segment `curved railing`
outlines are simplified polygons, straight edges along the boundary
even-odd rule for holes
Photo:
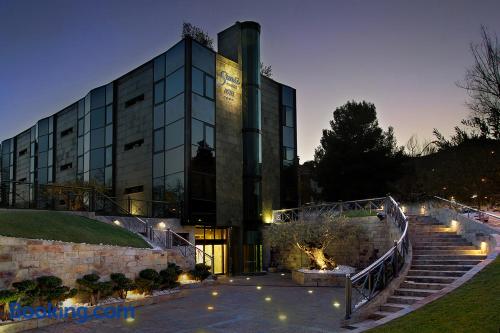
[[[397,277],[404,263],[409,250],[408,219],[399,205],[391,196],[385,198],[384,210],[386,214],[386,218],[389,218],[398,226],[402,233],[400,238],[394,242],[394,246],[380,258],[358,273],[352,276],[349,274],[346,275],[345,297],[346,319],[350,318],[351,314],[373,298],[384,289],[393,279]]]
[[[471,214],[475,214],[472,216],[474,220],[480,223],[483,223],[489,219],[487,218],[492,218],[500,221],[500,215],[495,214],[477,209],[460,203],[456,201],[452,201],[438,196],[434,196],[433,198],[443,203],[443,205],[447,206],[452,209],[453,209],[459,213],[466,215],[469,218],[471,218]]]
[[[384,196],[380,198],[375,198],[351,201],[327,203],[316,205],[304,206],[296,208],[277,210],[273,210],[272,222],[291,222],[303,219],[311,219],[323,216],[337,216],[346,211],[367,210],[365,211],[381,210],[386,199]]]

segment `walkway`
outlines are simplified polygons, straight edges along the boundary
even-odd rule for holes
[[[132,323],[121,320],[95,320],[84,324],[72,323],[63,323],[37,330],[37,332],[111,332],[115,333],[124,332],[225,332],[305,332],[338,332],[345,311],[343,306],[344,298],[344,288],[310,287],[299,287],[292,282],[290,274],[273,274],[252,277],[248,280],[242,276],[231,280],[227,278],[220,279],[221,283],[216,286],[185,290],[185,297],[154,305],[136,308],[136,318]],[[214,297],[213,292],[218,292]]]

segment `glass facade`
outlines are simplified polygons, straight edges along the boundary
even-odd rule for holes
[[[37,162],[37,174],[36,181],[41,185],[52,183],[54,180],[54,116],[40,120],[37,124],[37,139],[38,143]]]
[[[78,102],[78,127],[77,131],[78,135],[77,144],[77,178],[82,181],[100,184],[109,189],[113,188],[113,87],[113,83],[109,84],[93,90],[83,99]]]
[[[282,208],[288,208],[297,207],[298,203],[298,188],[297,171],[298,165],[296,143],[296,90],[287,86],[281,85],[280,89],[281,131],[281,204]]]
[[[215,62],[215,53],[211,50],[192,40],[191,77],[191,135],[190,140],[191,144],[190,177],[190,221],[195,224],[210,225],[216,225],[216,207],[215,196],[216,192],[215,165],[215,156],[216,152],[215,141]]]
[[[153,215],[164,217],[179,217],[184,203],[185,135],[185,44],[183,40],[165,53],[154,59],[154,96],[153,119],[153,200],[158,202],[153,204]]]
[[[1,147],[1,167],[0,171],[1,187],[0,186],[1,194],[1,199],[2,203],[13,204],[14,195],[14,187],[11,182],[14,178],[14,139],[3,140]]]

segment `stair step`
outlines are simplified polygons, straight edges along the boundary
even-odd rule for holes
[[[447,284],[435,283],[420,283],[412,281],[404,281],[400,286],[400,288],[409,289],[414,289],[435,290],[440,290],[447,286]]]
[[[468,255],[464,254],[457,255],[431,254],[414,254],[413,256],[413,260],[482,260],[486,259],[486,255],[480,255],[472,254]]]
[[[397,296],[393,295],[393,296],[388,297],[387,301],[390,303],[395,304],[402,304],[409,305],[413,304],[418,301],[424,298],[424,297],[404,296]]]
[[[411,264],[413,265],[409,268],[412,270],[434,271],[461,271],[465,272],[469,270],[475,266],[473,265],[436,265],[428,264],[430,265],[420,264]]]
[[[449,265],[451,266],[456,265],[460,265],[473,266],[478,264],[482,261],[478,259],[477,260],[473,259],[439,259],[434,260],[433,258],[423,259],[417,259],[413,258],[412,263],[414,265]]]
[[[455,277],[459,277],[465,274],[467,272],[461,271],[446,271],[426,270],[414,270],[410,269],[408,272],[407,276],[440,276]]]
[[[377,311],[376,311],[372,313],[368,316],[368,319],[371,319],[376,321],[381,319],[387,316],[392,314],[391,312]]]
[[[465,239],[461,238],[462,239],[444,239],[440,240],[432,241],[417,240],[412,243],[414,247],[429,246],[433,246],[437,245],[444,246],[459,245],[457,246],[472,245],[473,244]]]
[[[386,303],[385,304],[380,306],[380,311],[394,313],[394,312],[398,312],[408,307],[408,305],[404,304]]]
[[[454,233],[432,233],[434,232],[423,233],[417,232],[412,235],[421,240],[426,239],[462,239],[462,236]]]
[[[410,281],[422,283],[432,283],[449,284],[455,281],[457,277],[436,276],[406,276],[405,281]]]
[[[441,244],[435,244],[431,245],[424,245],[426,246],[418,245],[414,245],[413,250],[417,251],[421,251],[432,250],[430,251],[437,250],[477,250],[477,248],[471,245],[455,245],[445,244],[447,245]]]
[[[409,289],[399,288],[401,289],[397,289],[394,291],[394,295],[399,296],[407,296],[422,297],[426,297],[431,295],[437,292],[436,290],[430,290],[432,289],[427,290],[417,289]]]

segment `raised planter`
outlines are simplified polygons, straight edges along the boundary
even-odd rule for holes
[[[331,270],[315,270],[301,269],[292,271],[292,280],[298,284],[305,286],[337,286],[341,287],[345,286],[346,273],[354,273],[355,269],[351,267],[347,266],[339,266],[339,269]]]

